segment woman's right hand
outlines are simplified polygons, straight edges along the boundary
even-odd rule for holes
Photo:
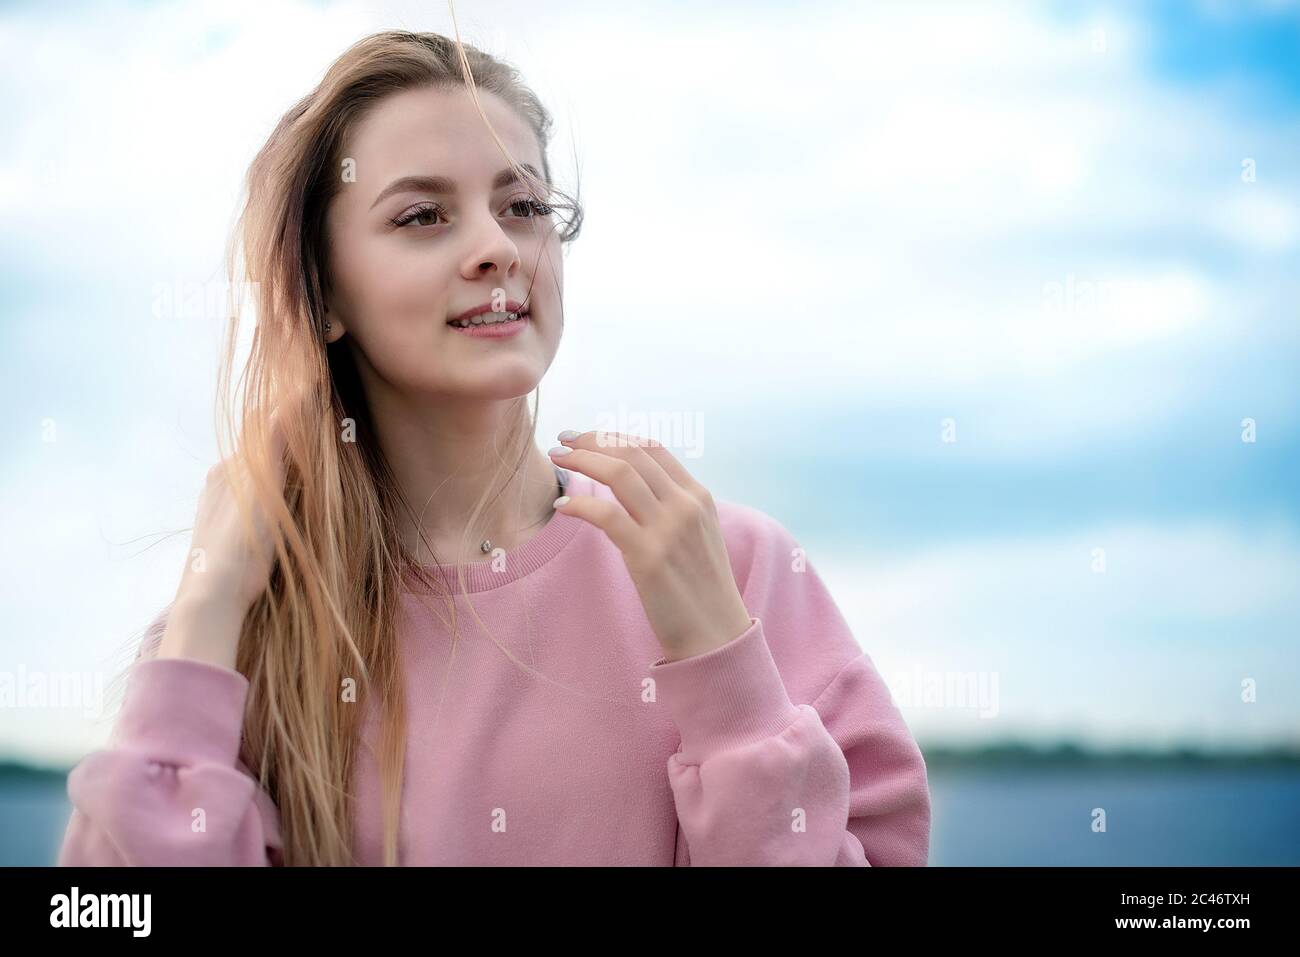
[[[224,608],[243,616],[267,587],[275,556],[273,542],[267,531],[265,516],[255,507],[254,525],[255,537],[251,542],[245,532],[231,483],[236,481],[251,489],[246,466],[237,452],[210,468],[199,502],[190,551],[176,598],[177,604]],[[273,415],[270,425],[271,453],[277,490],[283,488],[285,477],[284,455],[285,439],[277,416]]]
[[[159,658],[177,657],[200,660],[234,670],[245,615],[268,585],[274,559],[274,544],[266,529],[265,516],[255,507],[253,540],[246,536],[231,481],[238,481],[249,487],[246,465],[238,452],[211,467],[200,498],[189,556],[156,653]],[[282,490],[285,478],[285,439],[277,414],[271,416],[270,450],[277,487]]]

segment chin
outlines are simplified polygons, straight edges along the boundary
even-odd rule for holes
[[[466,390],[465,396],[484,399],[506,400],[526,396],[538,387],[541,377],[535,369],[516,368],[506,370],[499,369],[489,373],[486,369],[483,381]]]

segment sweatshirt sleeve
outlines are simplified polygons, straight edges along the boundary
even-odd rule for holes
[[[59,866],[258,866],[283,864],[278,812],[272,800],[238,758],[248,682],[240,672],[194,659],[141,657],[133,664],[123,706],[115,725],[113,745],[84,758],[69,774],[67,789],[73,808],[58,858]],[[150,629],[156,639],[161,635],[161,616]]]
[[[681,736],[680,748],[667,762],[681,833],[678,864],[694,866],[924,866],[928,859],[931,808],[925,762],[882,678],[850,632],[826,588],[783,527],[768,517],[747,510],[746,531],[728,533],[729,550],[751,621],[746,631],[726,644],[703,654],[667,663],[662,657],[649,670]]]

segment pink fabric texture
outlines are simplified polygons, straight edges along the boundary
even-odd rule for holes
[[[706,654],[666,663],[619,551],[597,527],[556,512],[532,539],[492,560],[463,566],[468,599],[449,565],[459,635],[453,644],[447,603],[410,578],[397,619],[408,723],[399,841],[402,865],[756,866],[919,866],[928,862],[930,799],[924,759],[867,653],[858,644],[821,579],[782,524],[754,508],[719,500],[717,507],[736,581],[751,617],[745,632]],[[283,849],[277,805],[238,758],[249,681],[237,671],[194,660],[153,658],[168,608],[148,628],[109,746],[84,758],[67,779],[73,810],[59,855],[60,865],[282,865]],[[355,778],[354,854],[361,865],[382,864],[377,709],[366,708]],[[610,488],[570,472],[568,492],[616,501]]]

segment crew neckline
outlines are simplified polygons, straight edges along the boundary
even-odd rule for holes
[[[448,583],[453,594],[461,594],[459,568],[464,568],[465,590],[473,594],[499,588],[525,577],[551,561],[572,539],[585,521],[556,510],[533,537],[514,549],[505,551],[503,568],[493,571],[493,558],[461,564],[422,563],[421,567],[430,578]],[[591,494],[591,479],[581,473],[564,471],[564,494]],[[429,586],[420,580],[412,567],[404,571],[405,587],[412,592],[430,594]]]

